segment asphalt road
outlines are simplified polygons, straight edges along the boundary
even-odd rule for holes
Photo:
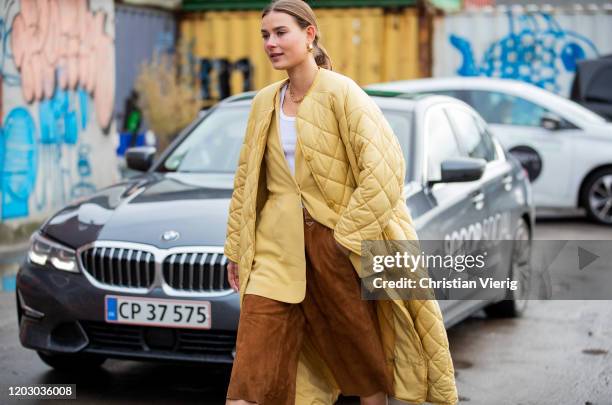
[[[612,301],[530,301],[526,315],[519,319],[485,319],[483,311],[448,330],[461,404],[531,405],[552,404],[612,405]],[[69,375],[56,372],[44,365],[33,351],[22,348],[19,343],[13,293],[0,293],[0,404],[13,403],[7,394],[9,385],[53,384],[76,384],[78,404],[149,404],[153,403],[174,404],[223,404],[230,369],[112,360],[108,360],[98,373]],[[536,239],[612,239],[612,229],[587,223],[581,219],[541,219],[537,224]],[[344,398],[339,402],[344,405],[360,403],[355,398]],[[39,403],[34,400],[19,400],[20,404]],[[62,403],[63,401],[47,400],[43,403]]]

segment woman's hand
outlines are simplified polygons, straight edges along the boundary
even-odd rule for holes
[[[228,261],[227,270],[227,274],[230,285],[235,292],[239,292],[240,285],[239,282],[239,265],[234,262],[230,261]]]

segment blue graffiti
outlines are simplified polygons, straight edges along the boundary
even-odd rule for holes
[[[35,136],[36,130],[34,121],[26,108],[16,107],[7,116],[0,134],[0,166],[1,220],[27,216],[29,215],[28,201],[36,183],[37,153]]]
[[[89,160],[90,150],[90,145],[80,144],[78,151],[77,169],[80,179],[71,189],[71,199],[76,199],[88,195],[93,194],[96,190],[95,186],[86,180],[86,178],[91,176],[91,165]]]
[[[559,77],[560,73],[575,73],[577,62],[588,57],[598,56],[599,52],[594,44],[586,37],[575,32],[563,29],[555,19],[547,13],[525,14],[514,16],[512,12],[508,12],[509,32],[506,36],[492,43],[484,53],[481,63],[477,64],[470,41],[460,36],[451,34],[449,38],[450,43],[461,53],[462,63],[457,72],[461,76],[483,76],[507,78],[525,81],[557,93],[561,92]]]
[[[88,104],[89,97],[86,91],[79,87],[77,91],[77,94],[79,102],[79,107],[81,124],[81,128],[83,131],[86,127],[89,120],[89,112],[88,108],[89,102]]]
[[[77,115],[75,110],[70,107],[69,93],[58,88],[52,98],[48,100],[44,100],[39,103],[40,137],[40,143],[46,145],[65,143],[65,144],[72,145],[76,144],[78,137]]]
[[[39,102],[39,112],[40,132],[39,136],[40,152],[40,164],[47,177],[36,196],[35,202],[38,210],[43,210],[46,205],[58,206],[64,205],[68,199],[72,199],[95,192],[95,186],[85,179],[91,176],[91,166],[89,160],[90,147],[79,140],[79,131],[86,128],[89,120],[89,99],[85,90],[80,88],[75,92],[63,91],[57,87],[52,98]],[[75,183],[71,178],[72,169],[65,164],[69,159],[64,154],[65,149],[71,151],[78,143],[76,169],[79,179]],[[78,110],[74,107],[78,106]]]

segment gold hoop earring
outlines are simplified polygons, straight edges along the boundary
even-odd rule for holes
[[[312,45],[313,44],[308,44],[307,48],[308,52],[313,52],[313,48],[314,49]]]

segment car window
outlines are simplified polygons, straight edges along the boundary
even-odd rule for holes
[[[466,102],[467,103],[470,95],[467,90],[447,89],[445,90],[440,90],[422,91],[415,94],[420,95],[437,95],[453,97]]]
[[[249,109],[245,107],[223,107],[215,110],[196,126],[193,130],[184,140],[165,160],[162,165],[162,171],[195,172],[235,173],[240,152],[246,129],[248,119]]]
[[[539,127],[543,116],[549,113],[547,109],[523,98],[514,96],[499,92],[472,90],[465,94],[464,101],[471,105],[488,123],[511,125]]]
[[[426,124],[426,132],[425,136],[427,140],[427,160],[428,162],[427,173],[428,180],[441,180],[441,164],[445,159],[463,156],[460,150],[452,128],[447,116],[443,109],[437,108],[427,113]]]
[[[239,155],[247,125],[249,111],[249,107],[224,107],[212,111],[183,141],[165,160],[160,167],[162,171],[224,173],[234,173],[238,162]],[[398,139],[405,159],[409,159],[412,132],[412,112],[393,110],[382,110],[384,115]],[[410,173],[406,173],[408,179]]]
[[[491,145],[492,153],[492,160],[503,159],[504,155],[503,148],[497,139],[493,136],[488,127],[486,122],[479,116],[475,116],[474,118],[481,134],[487,144]]]
[[[459,99],[465,101],[466,94],[466,90],[455,90],[452,89],[448,90],[437,90],[429,92],[423,92],[420,94],[429,94],[447,96]]]
[[[390,125],[400,144],[406,163],[411,160],[410,154],[411,152],[410,147],[412,143],[412,129],[413,113],[411,112],[383,109],[382,110],[383,114]],[[410,173],[406,173],[406,178],[412,178]],[[409,166],[407,163],[407,171],[409,170]]]
[[[486,160],[487,162],[495,160],[496,156],[495,151],[495,147],[489,135],[483,127],[479,126],[475,116],[465,109],[458,107],[447,107],[446,110],[454,126],[455,131],[461,145],[469,156],[475,158],[480,158]]]
[[[510,125],[540,127],[540,123],[543,116],[549,112],[547,109],[525,99],[499,92],[476,90],[433,90],[425,93],[431,94],[451,96],[464,101],[477,111],[488,123]]]

